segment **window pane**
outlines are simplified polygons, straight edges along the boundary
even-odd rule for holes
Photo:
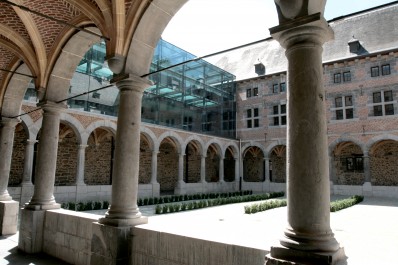
[[[286,83],[280,83],[280,92],[285,92],[286,90]]]
[[[247,111],[247,117],[250,118],[252,117],[252,111],[253,110],[249,109]]]
[[[347,158],[346,157],[346,162],[347,170],[349,171],[353,171],[354,169],[354,165],[353,158],[351,157]]]
[[[385,91],[384,94],[384,100],[385,102],[392,101],[393,101],[393,98],[392,91]]]
[[[273,87],[273,93],[278,93],[278,84],[274,84]]]
[[[342,107],[342,97],[339,97],[335,98],[335,106],[338,107]]]
[[[379,76],[379,67],[378,66],[376,67],[371,67],[371,77],[374,77]]]
[[[259,113],[259,110],[260,109],[256,108],[254,110],[254,115],[252,116],[257,117],[258,117]]]
[[[376,106],[374,106],[374,116],[381,116],[383,115],[382,110],[382,106],[380,105]]]
[[[273,114],[279,114],[279,106],[273,106]]]
[[[281,125],[286,125],[286,116],[281,116]]]
[[[387,65],[382,65],[382,75],[390,75],[390,66],[389,64]]]
[[[353,110],[351,107],[350,109],[346,109],[346,119],[353,119]]]
[[[251,96],[251,89],[247,89],[246,92],[247,99],[248,98],[252,97]]]
[[[281,114],[285,114],[286,112],[286,105],[284,104],[282,105],[281,106]]]
[[[352,106],[352,96],[346,96],[345,99],[345,106]]]
[[[355,160],[355,169],[361,171],[363,170],[363,158],[361,157],[356,157]]]
[[[258,88],[256,87],[257,88],[253,88],[253,96],[258,96]]]
[[[344,72],[343,75],[344,82],[348,82],[351,81],[351,73],[349,72]]]
[[[373,93],[373,103],[380,103],[381,101],[381,92],[375,92],[377,93]]]
[[[393,104],[389,104],[385,105],[385,115],[394,115],[394,109]]]
[[[252,128],[252,120],[247,120],[247,128]]]
[[[336,119],[338,120],[342,120],[343,118],[343,110],[336,110]]]
[[[334,83],[341,83],[341,74],[340,73],[336,73],[335,75],[334,73]]]
[[[254,126],[255,128],[259,127],[259,119],[254,119]]]
[[[279,125],[279,117],[274,117],[274,125],[276,125],[274,126]]]

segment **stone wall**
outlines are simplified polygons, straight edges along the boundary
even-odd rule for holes
[[[159,149],[158,160],[158,164],[157,179],[160,186],[160,192],[169,192],[174,191],[178,178],[178,154],[174,146],[167,142],[161,144]]]
[[[11,165],[10,173],[9,186],[17,186],[21,183],[23,178],[24,164],[25,150],[25,146],[27,138],[24,130],[22,126],[23,125],[17,125],[15,132],[14,138],[12,158]]]
[[[272,153],[270,157],[270,161],[272,162],[272,174],[271,181],[277,183],[285,183],[286,181],[286,173],[287,175],[286,168],[286,152],[284,152],[283,156],[279,156],[274,153]]]
[[[243,165],[244,171],[243,176],[243,180],[249,182],[259,182],[263,181],[264,177],[264,171],[263,173],[264,164],[264,160],[263,156],[253,156],[249,151],[244,158]]]
[[[213,151],[210,148],[207,152],[206,161],[205,159],[206,167],[206,175],[205,180],[208,182],[218,182],[219,180],[219,164],[220,166],[219,159],[220,159],[218,155]]]
[[[85,167],[84,182],[88,185],[106,185],[110,184],[111,180],[110,178],[111,176],[112,142],[112,138],[106,138],[96,143],[95,142],[93,135],[90,135],[88,142],[88,146],[85,151]]]
[[[151,179],[152,169],[152,151],[149,147],[148,143],[142,139],[140,141],[140,150],[139,171],[139,183],[142,184],[146,184],[150,183]]]
[[[336,170],[336,177],[335,184],[340,185],[363,185],[365,181],[364,170],[358,170],[348,171],[347,168],[346,159],[349,157],[359,156],[363,156],[361,148],[356,145],[352,144],[340,150],[339,154],[334,156],[334,166]]]
[[[57,161],[55,179],[55,186],[66,186],[74,184],[76,181],[77,166],[78,146],[76,135],[72,133],[70,133],[60,140],[58,146]]]
[[[377,149],[374,151],[370,157],[371,177],[373,185],[382,186],[398,186],[398,142],[387,141],[379,145]]]

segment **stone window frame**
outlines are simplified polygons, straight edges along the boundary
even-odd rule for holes
[[[380,71],[379,66],[372,66],[370,69],[371,78],[372,77],[376,77],[380,76]]]
[[[343,75],[343,82],[351,82],[352,78],[351,72],[349,71],[344,71],[342,77]]]
[[[389,75],[391,74],[391,69],[390,64],[383,64],[385,65],[381,65],[381,72],[382,76]]]
[[[393,90],[389,89],[390,90],[383,90],[377,91],[372,93],[372,102],[371,106],[373,110],[373,116],[375,117],[386,116],[390,116],[395,115],[395,110],[394,110],[396,102],[393,95]]]
[[[259,112],[259,108],[257,107],[252,108],[246,109],[246,127],[250,129],[251,128],[259,128],[259,116],[260,118]]]
[[[246,98],[257,97],[258,97],[259,93],[258,87],[252,87],[254,88],[250,88],[246,89]]]
[[[247,89],[246,90],[246,98],[251,98],[252,96],[251,89],[249,88]]]
[[[353,95],[345,95],[339,96],[341,95],[334,97],[334,108],[331,110],[335,111],[336,119],[337,120],[344,120],[353,119],[354,117],[354,108]]]
[[[342,81],[341,73],[334,73],[333,78],[333,83],[341,83]]]
[[[286,102],[281,102],[280,104],[274,105],[271,107],[272,113],[273,114],[269,115],[270,119],[270,126],[277,127],[275,126],[284,127],[287,125],[287,109]]]
[[[286,92],[287,89],[285,88],[287,88],[286,83],[287,82],[281,82],[279,86],[280,86],[280,91],[281,93]]]

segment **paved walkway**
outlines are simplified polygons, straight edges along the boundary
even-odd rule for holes
[[[141,211],[147,215],[152,215],[149,219],[149,223],[142,226],[147,228],[167,232],[233,244],[268,250],[281,236],[285,227],[286,217],[286,207],[271,210],[251,215],[244,214],[243,207],[246,203],[208,208],[186,212],[154,216],[154,207],[142,207]],[[342,264],[355,265],[398,265],[398,199],[382,198],[366,198],[362,203],[353,207],[331,214],[331,226],[337,239],[345,249],[348,260]],[[0,265],[6,264],[19,265],[29,265],[67,264],[43,255],[39,256],[25,255],[16,250],[18,235],[8,237],[0,237]],[[340,197],[332,197],[335,199]]]

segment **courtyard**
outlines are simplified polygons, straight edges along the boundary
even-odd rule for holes
[[[151,230],[182,237],[219,243],[226,250],[232,246],[240,246],[251,249],[253,264],[264,265],[264,257],[269,251],[270,247],[278,241],[286,224],[286,207],[266,211],[250,215],[244,214],[244,205],[252,203],[236,204],[214,207],[186,212],[161,215],[154,215],[154,206],[147,206],[139,208],[143,214],[150,217],[148,224],[141,225],[134,229],[143,230]],[[337,239],[344,248],[348,258],[345,264],[352,265],[365,265],[369,264],[394,265],[398,259],[398,201],[392,198],[374,197],[365,197],[363,202],[347,209],[331,214],[331,226]],[[12,264],[17,265],[27,265],[68,264],[47,256],[34,256],[21,253],[17,251],[18,239],[18,234],[0,237],[0,265]],[[92,211],[91,214],[102,215],[105,211]],[[341,196],[333,196],[331,200],[345,198]]]

